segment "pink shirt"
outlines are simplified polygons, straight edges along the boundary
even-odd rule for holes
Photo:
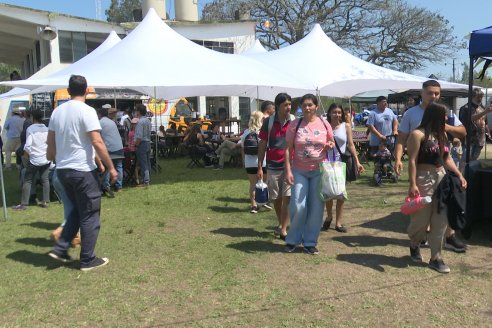
[[[135,130],[130,130],[128,136],[128,147],[129,151],[134,152],[135,152],[136,148],[135,141]]]
[[[317,118],[314,122],[309,123],[304,120],[303,119],[296,134],[296,128],[300,119],[297,119],[290,123],[286,135],[286,142],[294,142],[293,159],[293,167],[296,169],[306,171],[319,170],[319,163],[326,161],[327,155],[325,148],[326,142],[329,140],[333,140],[333,132],[329,123],[325,119]]]

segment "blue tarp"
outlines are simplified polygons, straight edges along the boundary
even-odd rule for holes
[[[483,29],[477,30],[472,32],[469,43],[469,56],[475,58],[483,56],[492,56],[492,26]]]

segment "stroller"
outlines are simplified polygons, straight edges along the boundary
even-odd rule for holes
[[[399,178],[395,171],[394,166],[395,155],[394,153],[396,141],[396,135],[390,135],[386,137],[386,143],[382,142],[377,153],[373,155],[374,161],[375,166],[374,179],[377,185],[380,186],[383,184],[384,180],[389,180],[393,182],[398,182]]]

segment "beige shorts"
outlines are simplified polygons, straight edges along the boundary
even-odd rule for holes
[[[273,170],[269,169],[267,175],[267,182],[269,194],[269,200],[276,200],[279,196],[291,196],[291,185],[287,183],[284,172],[284,170]]]

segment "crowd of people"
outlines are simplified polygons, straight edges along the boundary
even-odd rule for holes
[[[4,126],[7,131],[6,154],[8,169],[11,153],[20,149],[20,165],[23,169],[21,203],[13,208],[24,211],[29,204],[35,179],[40,179],[43,187],[42,207],[48,207],[50,192],[49,173],[53,172],[52,183],[64,205],[64,222],[54,233],[55,245],[49,256],[63,262],[71,262],[67,247],[74,243],[81,243],[80,270],[90,270],[107,264],[109,259],[96,257],[95,249],[100,223],[100,205],[101,191],[109,197],[123,189],[123,162],[126,152],[133,153],[138,163],[141,186],[148,186],[150,182],[150,162],[151,124],[144,105],[137,105],[134,113],[128,112],[116,123],[116,110],[108,104],[97,110],[85,104],[87,84],[83,76],[71,76],[68,89],[72,99],[55,109],[47,127],[43,122],[43,112],[34,109],[24,120],[16,110]],[[194,147],[209,168],[223,169],[226,156],[240,156],[249,182],[250,213],[255,214],[260,211],[260,205],[275,211],[277,222],[273,235],[285,241],[285,251],[291,253],[302,247],[306,253],[313,255],[320,253],[317,247],[320,232],[329,230],[333,221],[333,208],[335,204],[335,231],[345,233],[349,230],[343,224],[344,197],[334,197],[325,201],[320,197],[319,189],[321,177],[320,164],[327,161],[340,162],[352,161],[356,175],[364,172],[352,136],[352,114],[346,115],[339,104],[331,104],[325,117],[318,115],[318,98],[312,94],[305,94],[300,100],[301,115],[296,118],[291,113],[292,99],[287,93],[279,93],[273,102],[264,100],[259,111],[252,113],[247,128],[237,140],[230,140],[220,133],[218,126],[212,126],[211,133],[204,133],[200,124],[192,124],[185,134],[184,143],[189,147]],[[432,202],[411,215],[408,229],[410,257],[414,262],[422,262],[421,247],[428,244],[431,252],[429,267],[443,274],[451,271],[442,258],[443,246],[457,252],[466,252],[466,246],[448,226],[446,212],[439,208],[436,193],[447,172],[452,172],[463,190],[468,186],[462,174],[463,151],[458,153],[459,145],[467,133],[459,118],[454,116],[439,100],[441,90],[438,81],[430,80],[423,84],[420,102],[407,110],[400,122],[389,108],[385,97],[378,97],[376,109],[369,114],[370,152],[381,158],[388,158],[387,140],[388,136],[397,136],[394,154],[396,174],[402,174],[404,150],[408,153],[409,199],[427,196],[432,197]],[[470,158],[477,159],[484,144],[486,125],[485,114],[492,112],[492,104],[487,109],[481,108],[483,93],[477,88],[473,95],[473,105],[470,114],[467,106],[461,109],[460,118],[472,121]],[[269,201],[265,204],[255,202],[255,187],[258,181],[264,181],[268,185]],[[162,126],[157,135],[162,138],[174,131],[166,131]],[[383,171],[388,169],[385,162],[378,162]]]

